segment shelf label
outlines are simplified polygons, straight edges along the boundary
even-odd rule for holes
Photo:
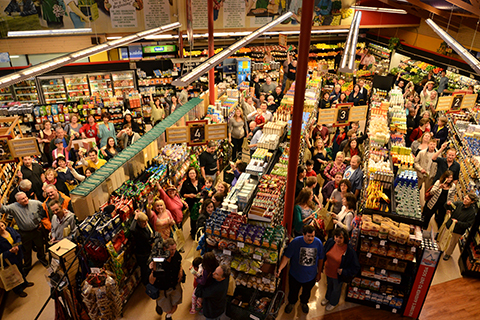
[[[415,253],[416,251],[416,247],[412,247],[411,250],[411,252]]]
[[[370,295],[370,290],[366,290],[365,293],[366,295]]]
[[[230,256],[231,255],[231,251],[226,249],[224,249],[223,252],[223,254]]]
[[[397,313],[397,309],[395,308],[393,308],[392,311],[392,313],[396,314]]]
[[[355,286],[353,289],[354,292],[357,292],[358,290],[357,286],[356,288]]]
[[[374,307],[376,307],[376,309],[380,309],[380,305],[378,304]]]
[[[385,246],[386,242],[386,240],[381,240],[380,243],[381,246]]]
[[[393,264],[398,264],[398,259],[396,258],[394,259],[393,260]]]
[[[381,272],[382,275],[386,275],[386,270],[384,269],[382,269]]]
[[[366,254],[367,259],[368,258],[371,258],[372,256],[372,254],[370,252]]]
[[[253,255],[253,259],[257,260],[261,260],[263,258],[259,255],[255,254]]]
[[[249,317],[254,320],[261,320],[259,318],[252,314],[251,313]]]
[[[240,248],[244,248],[245,244],[242,242],[237,242],[237,247]]]

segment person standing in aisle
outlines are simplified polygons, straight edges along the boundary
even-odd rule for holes
[[[24,179],[31,181],[32,185],[32,189],[36,193],[37,200],[42,201],[46,200],[43,194],[43,184],[45,180],[45,176],[43,167],[37,163],[33,163],[33,158],[30,156],[24,156],[22,159],[23,165],[22,163],[21,169],[16,173],[21,182]]]
[[[325,176],[327,177],[328,181],[330,181],[334,180],[334,177],[337,172],[341,172],[342,176],[346,169],[346,165],[344,163],[345,156],[343,152],[342,153],[341,151],[336,154],[335,161],[331,163],[328,164],[324,171]]]
[[[182,200],[178,194],[177,190],[174,185],[168,184],[165,187],[165,191],[160,185],[158,181],[156,185],[158,190],[160,198],[164,201],[166,207],[172,215],[175,222],[179,228],[182,228],[183,214],[183,210],[188,208],[187,203]]]
[[[252,96],[248,96],[245,98],[242,93],[240,96],[240,105],[244,115],[247,115],[253,112],[255,112],[256,108],[256,104],[254,103],[253,98]]]
[[[22,192],[26,193],[27,197],[32,200],[35,200],[35,193],[32,188],[32,184],[30,180],[26,179],[24,179],[18,183],[17,187],[13,188],[10,193],[9,197],[8,204],[11,204],[16,202],[15,196],[18,192]]]
[[[306,169],[303,165],[299,165],[297,169],[297,177],[295,193],[295,197],[296,199],[305,186],[306,170]]]
[[[43,236],[41,231],[43,227],[41,221],[46,215],[41,202],[37,200],[29,200],[24,192],[20,192],[16,194],[16,201],[18,202],[8,205],[0,205],[0,212],[10,214],[13,216],[17,224],[22,241],[22,244],[24,252],[24,263],[23,267],[25,276],[29,273],[32,268],[32,251],[34,245],[36,248],[38,261],[39,260],[45,268],[48,264],[45,254],[45,245],[43,241]]]
[[[315,212],[314,214],[315,207],[314,198],[314,194],[312,190],[308,188],[303,188],[298,195],[295,200],[294,211],[292,225],[292,229],[294,237],[301,236],[304,226],[309,225],[315,217]]]
[[[44,119],[43,124],[43,128],[39,133],[39,137],[38,135],[37,140],[40,150],[44,156],[42,161],[46,161],[50,164],[53,162],[51,158],[52,157],[51,152],[53,149],[50,148],[50,142],[54,140],[56,137],[56,132],[52,129],[52,125],[50,121]]]
[[[207,285],[198,285],[195,291],[195,295],[199,298],[202,298],[203,314],[207,320],[220,320],[222,315],[226,311],[227,295],[231,270],[230,266],[225,264],[220,264],[212,274],[213,281]]]
[[[423,229],[427,230],[432,216],[435,214],[435,221],[437,225],[437,230],[440,228],[444,221],[446,212],[445,203],[454,201],[454,197],[456,192],[456,186],[453,182],[453,171],[447,170],[433,186],[431,190],[430,189],[431,198],[424,207],[422,214],[424,218],[423,225]]]
[[[166,320],[171,320],[178,307],[178,305],[182,303],[183,290],[181,284],[184,274],[182,267],[182,257],[176,249],[177,247],[175,241],[171,238],[164,240],[163,244],[164,250],[169,251],[169,257],[162,262],[161,271],[157,271],[158,269],[155,262],[150,262],[150,268],[152,271],[149,277],[149,282],[159,290],[159,297],[156,302],[156,312],[161,315],[165,310],[166,314]]]
[[[453,222],[455,224],[451,241],[449,247],[445,249],[445,254],[443,258],[445,261],[449,260],[460,238],[465,232],[469,228],[474,224],[477,207],[478,197],[473,191],[464,196],[463,201],[458,201],[452,204],[452,202],[448,201],[445,206],[447,210],[447,214],[451,214],[450,218],[446,221],[446,228],[450,228]]]
[[[447,76],[446,78],[446,71],[444,70],[442,70],[441,73],[440,81],[437,90],[439,96],[443,95],[443,93],[448,87],[448,82],[449,80]]]
[[[344,161],[345,163],[349,163],[353,156],[359,156],[361,159],[363,156],[363,152],[362,148],[358,143],[356,139],[349,139],[347,143],[343,150],[345,157]]]
[[[360,91],[361,95],[362,93],[363,99],[366,103],[367,102],[368,96],[368,91],[365,87],[365,81],[364,79],[360,79],[358,85],[359,83]]]
[[[342,289],[343,282],[347,282],[360,271],[360,265],[353,247],[349,243],[349,233],[343,228],[336,228],[333,232],[333,238],[328,239],[324,246],[325,252],[325,274],[327,277],[327,291],[325,297],[321,302],[321,306],[326,306],[326,311],[330,311],[336,308],[338,305]]]
[[[368,48],[364,48],[363,53],[360,53],[360,64],[359,69],[361,69],[365,70],[370,69],[374,66],[375,66],[376,60],[374,56],[370,54],[369,50]]]
[[[71,198],[62,193],[63,192],[58,191],[55,185],[49,185],[45,187],[45,194],[47,195],[47,199],[45,201],[42,205],[42,206],[44,210],[47,214],[47,218],[51,219],[53,215],[53,211],[51,207],[50,208],[50,203],[53,199],[54,200],[58,201],[62,209],[68,210],[72,212],[73,212],[73,206],[72,208]]]
[[[207,149],[201,154],[199,159],[201,172],[203,178],[206,179],[207,175],[211,177],[215,183],[217,177],[219,166],[219,162],[218,157],[216,151],[216,142],[212,140],[208,142]]]
[[[181,90],[179,94],[178,101],[181,104],[179,105],[183,105],[187,103],[188,101],[188,92],[186,88],[185,87],[181,87]]]
[[[438,140],[438,146],[440,146],[447,140],[448,136],[448,127],[446,126],[447,122],[447,118],[443,116],[438,118],[438,123],[433,126],[432,133],[434,138]]]
[[[422,118],[419,123],[419,127],[413,130],[409,138],[410,142],[412,143],[416,140],[422,137],[422,135],[426,132],[430,132],[429,128],[428,127],[429,123],[429,119],[423,118]]]
[[[272,95],[275,91],[275,89],[277,85],[274,81],[273,83],[270,75],[267,75],[265,81],[266,79],[266,83],[263,84],[261,88],[261,92],[266,96]]]
[[[286,75],[287,77],[285,88],[283,93],[286,94],[290,88],[293,82],[295,81],[296,77],[297,60],[294,59],[293,54],[294,53],[288,52],[287,51],[288,71]]]
[[[91,113],[87,118],[87,123],[86,123],[81,127],[79,131],[82,139],[91,138],[95,138],[97,145],[99,144],[98,131],[98,126],[96,122],[95,123],[95,118]]]
[[[52,219],[50,238],[50,242],[53,244],[65,238],[71,240],[76,226],[75,218],[74,214],[70,211],[62,207],[61,203],[57,200],[50,200],[48,204],[53,214]]]
[[[339,66],[341,61],[341,59],[343,55],[344,50],[342,48],[341,51],[337,53],[335,57],[334,58],[334,70],[336,74],[338,71]]]
[[[246,120],[241,109],[236,107],[234,114],[232,118],[228,120],[228,127],[229,143],[233,144],[232,153],[232,161],[236,161],[236,160],[239,155],[241,160],[243,139],[245,138],[246,134]]]
[[[311,294],[311,290],[315,284],[321,280],[321,274],[323,267],[324,253],[324,249],[320,240],[315,237],[315,227],[308,225],[303,228],[303,236],[299,236],[292,240],[286,249],[275,277],[279,278],[282,271],[290,260],[290,271],[288,277],[289,284],[288,303],[285,308],[285,313],[290,315],[298,299],[298,295],[301,288],[303,293],[300,296],[301,308],[304,313],[308,314],[309,310],[308,303]]]
[[[124,116],[124,119],[122,124],[124,129],[125,127],[125,125],[129,124],[131,127],[133,132],[140,134],[141,134],[145,131],[140,127],[140,124],[136,121],[133,118],[132,114],[128,111],[127,112]]]
[[[277,86],[275,89],[275,91],[272,95],[274,98],[275,106],[276,104],[277,108],[279,107],[283,98],[283,91],[281,86]]]
[[[432,177],[434,170],[435,166],[432,166],[432,158],[435,153],[436,140],[430,140],[427,149],[420,151],[415,158],[414,163],[414,168],[417,173],[418,181],[418,188],[420,189],[424,188],[420,198],[421,205],[424,205],[424,196],[425,192],[429,189],[432,184]]]
[[[454,182],[456,184],[458,183],[460,171],[460,167],[459,163],[455,161],[456,155],[456,150],[452,148],[446,152],[446,158],[440,157],[438,156],[448,147],[448,142],[444,142],[441,147],[432,157],[432,161],[437,163],[437,169],[436,174],[432,182],[438,181],[440,177],[445,171],[449,170],[453,172]]]
[[[418,156],[419,152],[423,151],[427,149],[429,144],[432,139],[432,133],[428,132],[424,132],[422,136],[411,144],[411,153],[414,157]]]
[[[5,266],[7,261],[12,264],[15,264],[22,275],[25,282],[12,289],[13,292],[22,298],[27,296],[27,293],[24,292],[24,288],[31,287],[35,284],[27,281],[25,275],[23,271],[23,257],[22,240],[20,234],[12,227],[7,227],[6,221],[0,220],[0,253],[3,257],[3,262]]]
[[[321,192],[322,193],[323,201],[324,206],[330,198],[334,190],[338,188],[340,183],[343,178],[343,174],[339,172],[335,173],[334,180],[326,182],[324,185]]]
[[[328,201],[333,204],[333,207],[331,207],[331,211],[336,214],[337,214],[341,211],[343,204],[343,199],[346,195],[351,193],[351,182],[347,179],[342,179],[339,183],[337,189],[333,190],[330,197]]]
[[[123,130],[122,130],[117,134],[117,138],[121,139],[123,141],[123,145],[124,149],[128,147],[140,139],[140,135],[132,130],[132,126],[130,124],[126,124],[123,126]]]
[[[253,92],[252,94],[258,99],[260,99],[261,89],[260,83],[259,82],[259,78],[257,74],[254,74],[253,77]]]
[[[348,179],[351,183],[351,190],[353,194],[354,192],[355,197],[358,199],[360,192],[362,188],[363,176],[363,171],[361,167],[360,168],[361,160],[360,156],[356,155],[355,155],[351,158],[350,162],[350,166],[346,168],[343,178],[344,179]]]
[[[360,92],[360,86],[357,84],[355,84],[353,90],[350,94],[348,100],[348,102],[352,103],[353,101],[354,106],[364,105],[365,103],[364,97],[363,96]]]
[[[105,112],[101,115],[103,122],[98,127],[98,137],[100,140],[100,148],[106,145],[107,143],[107,139],[110,137],[114,138],[115,142],[116,143],[117,143],[114,125],[110,122],[111,116],[109,113]]]
[[[151,109],[151,116],[150,121],[151,119],[152,126],[154,126],[165,118],[165,111],[164,107],[161,103],[160,98],[156,98],[154,99],[150,93],[150,98],[149,102]]]
[[[111,137],[110,136],[107,140],[107,145],[101,148],[100,151],[102,153],[103,157],[104,160],[108,161],[114,157],[121,151],[120,147],[119,147],[115,144],[115,140]]]
[[[130,227],[130,230],[133,236],[134,242],[134,251],[136,259],[141,271],[141,280],[144,285],[148,284],[150,271],[148,265],[148,260],[152,250],[152,244],[154,239],[154,235],[153,231],[148,224],[148,218],[146,214],[138,210],[135,211],[134,219]]]
[[[190,234],[193,239],[195,238],[196,230],[196,222],[198,218],[200,209],[200,199],[199,195],[204,185],[203,179],[201,179],[195,167],[189,167],[187,170],[187,177],[183,183],[180,191],[180,195],[185,198],[185,202],[187,203],[190,210],[190,225],[191,227]]]
[[[328,102],[329,101],[331,105],[332,104],[340,98],[341,91],[341,87],[338,83],[337,85],[335,85],[334,89],[331,93],[328,98]],[[321,108],[324,109],[326,108]]]
[[[89,159],[85,159],[83,156],[79,162],[79,163],[85,166],[93,168],[97,170],[101,168],[103,165],[107,163],[107,161],[103,159],[99,159],[98,156],[97,150],[93,149],[89,149],[88,155]]]

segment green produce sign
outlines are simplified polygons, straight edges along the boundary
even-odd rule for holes
[[[143,53],[163,53],[176,52],[176,45],[164,45],[162,46],[144,46],[143,49]]]

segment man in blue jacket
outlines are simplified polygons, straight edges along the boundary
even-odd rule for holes
[[[360,156],[356,155],[353,155],[350,161],[350,165],[346,170],[343,177],[344,179],[348,179],[351,183],[352,186],[351,190],[354,194],[357,199],[359,195],[362,188],[363,176],[363,172],[361,167],[360,166],[361,160]]]
[[[308,225],[303,227],[303,236],[299,236],[292,240],[286,249],[278,270],[276,276],[279,277],[283,269],[290,260],[289,285],[288,303],[285,309],[285,313],[290,314],[298,300],[298,295],[301,288],[303,293],[300,296],[301,307],[303,312],[308,314],[309,310],[308,304],[313,286],[321,279],[321,272],[323,268],[324,250],[323,246],[320,240],[315,237],[315,227]]]

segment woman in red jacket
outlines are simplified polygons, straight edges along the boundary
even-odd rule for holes
[[[157,188],[159,191],[159,195],[161,199],[165,202],[166,207],[171,213],[175,222],[180,229],[182,227],[183,213],[183,209],[188,209],[188,205],[182,200],[178,194],[177,190],[174,185],[168,184],[165,187],[165,191],[157,181]]]

